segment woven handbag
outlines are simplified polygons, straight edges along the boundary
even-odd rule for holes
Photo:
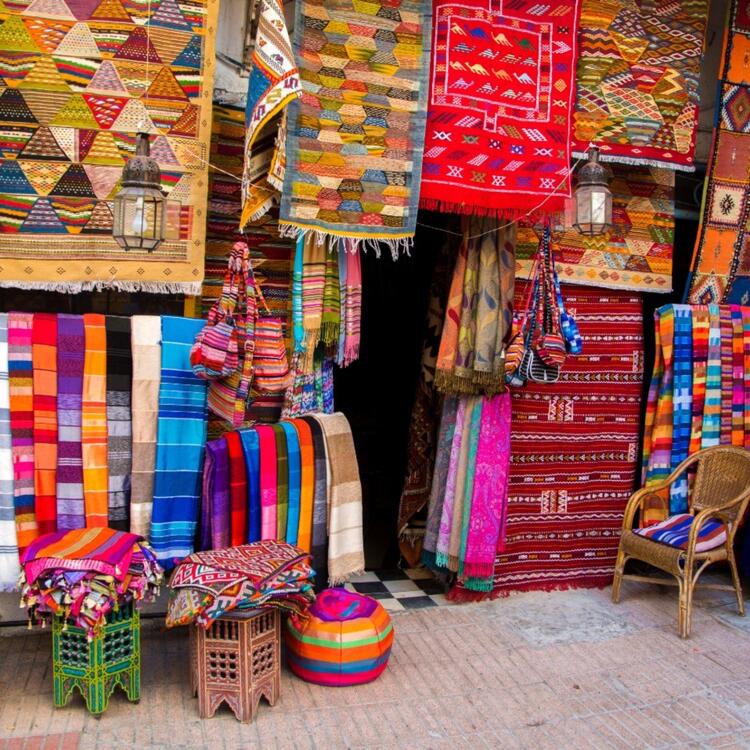
[[[540,290],[536,312],[537,327],[533,345],[536,354],[541,361],[552,368],[562,366],[567,356],[567,348],[560,329],[560,311],[556,294],[555,281],[556,272],[551,247],[551,231],[549,225],[545,225],[539,249],[540,259]],[[536,382],[549,382],[544,379]]]
[[[190,361],[194,374],[199,378],[205,380],[216,380],[228,377],[237,370],[239,363],[239,331],[235,315],[239,299],[240,287],[242,283],[242,250],[232,249],[224,279],[221,296],[210,310],[207,323],[197,336],[190,352]]]
[[[237,304],[234,318],[237,331],[238,355],[237,367],[228,377],[210,381],[208,393],[208,406],[212,413],[235,427],[239,427],[244,421],[253,369],[254,339],[254,331],[257,315],[255,288],[252,278],[247,243],[239,242],[234,245],[230,262],[238,262],[240,270],[237,291]]]
[[[260,288],[253,278],[257,297],[267,315],[263,315],[259,310],[255,325],[254,359],[253,364],[253,389],[259,393],[270,394],[284,392],[290,384],[290,370],[281,319],[270,315],[270,311]]]

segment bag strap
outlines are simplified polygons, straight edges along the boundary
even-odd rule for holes
[[[264,310],[268,315],[272,314],[270,309],[262,292],[260,285],[257,281],[251,261],[248,259],[245,269],[245,281],[248,290],[253,289],[256,296],[260,302]]]

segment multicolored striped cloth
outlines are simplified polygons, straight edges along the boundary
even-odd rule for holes
[[[686,549],[691,528],[695,519],[691,514],[685,513],[673,515],[660,523],[644,528],[634,529],[634,533],[657,542],[681,549]],[[711,518],[705,521],[699,529],[695,548],[695,552],[704,552],[721,546],[727,542],[727,529],[725,524],[719,520]]]
[[[107,368],[105,316],[98,314],[85,314],[84,318],[85,338],[85,351],[82,402],[82,442],[84,499],[86,527],[106,527],[108,522],[108,477],[106,396]]]
[[[58,381],[58,410],[57,495],[57,530],[71,530],[85,527],[83,483],[82,428],[82,398],[85,350],[85,333],[83,317],[78,315],[58,315],[57,377]]]
[[[229,476],[229,456],[227,442],[223,437],[207,442],[204,464],[201,509],[201,523],[200,546],[201,550],[218,549],[231,546]]]
[[[33,400],[34,414],[33,418],[35,509],[39,533],[46,534],[57,530],[56,485],[57,447],[57,316],[49,313],[39,313],[34,315],[32,331]]]
[[[231,546],[236,546],[246,543],[247,539],[248,519],[248,491],[246,469],[243,448],[239,432],[233,431],[227,433],[223,438],[226,444],[229,463],[229,478],[230,538]]]
[[[708,305],[666,305],[656,311],[656,358],[649,393],[644,431],[643,478],[645,486],[662,481],[689,455],[700,449],[720,444],[750,447],[750,424],[746,405],[750,397],[750,382],[745,375],[750,359],[750,307]],[[645,528],[670,516],[682,513],[688,508],[689,479],[684,477],[673,485],[668,504],[665,498],[648,498],[642,522]]]
[[[8,315],[0,312],[0,591],[10,591],[15,587],[20,569],[19,564],[14,506],[13,483],[13,465],[11,444],[9,378],[8,373]]]
[[[176,562],[192,553],[196,531],[207,424],[207,383],[196,378],[192,371],[189,354],[195,338],[205,323],[199,320],[166,316],[162,318],[162,354],[153,503],[150,540],[160,562],[167,569],[171,569]]]
[[[32,356],[32,335],[33,315],[28,313],[18,313],[10,312],[8,316],[9,393],[12,455],[13,463],[14,499],[18,547],[21,554],[37,536],[38,532],[34,501],[33,375]]]

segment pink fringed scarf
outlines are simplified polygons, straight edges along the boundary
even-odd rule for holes
[[[507,516],[508,478],[510,455],[510,425],[511,413],[510,394],[506,392],[491,398],[485,398],[482,410],[481,425],[475,467],[471,511],[471,522],[469,527],[463,573],[468,578],[487,578],[493,575],[496,552],[504,550]]]
[[[345,333],[343,366],[347,365],[358,359],[359,355],[361,321],[362,281],[360,252],[357,246],[347,246],[346,259],[346,284],[345,307],[343,311],[345,318]],[[353,245],[350,240],[348,244]]]
[[[260,481],[261,503],[261,540],[276,540],[277,536],[277,462],[276,439],[272,427],[268,425],[257,425],[255,428],[258,435],[260,447]]]

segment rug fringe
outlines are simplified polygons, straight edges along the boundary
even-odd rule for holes
[[[675,171],[694,172],[697,168],[693,165],[686,165],[678,164],[665,160],[638,158],[607,154],[600,149],[599,157],[601,161],[638,166],[650,166]],[[587,152],[573,151],[572,156],[578,159],[584,159],[588,156]]]
[[[391,257],[395,262],[402,254],[410,257],[415,237],[387,238],[361,237],[331,232],[317,228],[308,228],[280,221],[278,230],[281,237],[296,240],[300,237],[314,236],[316,244],[321,244],[335,240],[341,241],[341,245],[353,253],[359,251],[366,252],[371,249],[378,259],[382,256],[383,245],[390,251]]]
[[[46,291],[70,294],[76,294],[86,291],[97,291],[114,290],[133,293],[142,292],[157,294],[183,294],[189,296],[199,296],[202,292],[202,282],[174,282],[136,281],[112,279],[107,280],[75,282],[33,281],[14,281],[0,280],[0,288],[16,288],[25,290]]]
[[[534,211],[506,207],[498,208],[474,205],[431,198],[420,198],[419,208],[425,210],[479,217],[495,218],[499,221],[515,222],[522,219],[532,222],[549,217],[561,214],[564,209],[544,210],[543,206]],[[567,200],[568,196],[560,195],[559,200]],[[553,200],[559,196],[551,195],[548,200]]]
[[[489,592],[481,592],[468,590],[454,585],[446,596],[447,600],[457,603],[464,603],[488,601],[509,597],[518,593],[537,591],[550,593],[558,591],[565,591],[579,589],[603,589],[611,585],[612,579],[611,574],[606,581],[599,580],[592,582],[576,584],[570,583],[548,583],[536,582],[520,585],[512,589],[494,589]]]
[[[350,581],[352,577],[364,575],[365,571],[364,566],[363,568],[353,571],[341,576],[333,577],[329,576],[328,581],[330,587],[342,586]]]

